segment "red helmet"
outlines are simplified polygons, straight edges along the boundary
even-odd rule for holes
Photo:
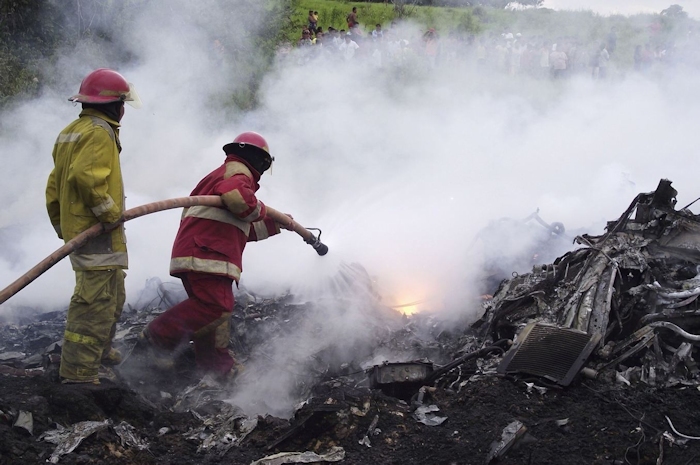
[[[266,141],[260,134],[253,132],[244,132],[239,135],[234,139],[233,144],[239,144],[239,146],[247,145],[251,145],[258,148],[264,150],[269,156],[269,149],[268,145]]]
[[[241,157],[253,166],[260,174],[269,169],[274,159],[270,154],[268,145],[266,141],[260,134],[253,132],[244,132],[237,136],[232,143],[226,144],[223,148],[226,154],[232,154]]]
[[[83,80],[80,86],[79,93],[67,99],[74,102],[101,104],[121,101],[125,101],[135,108],[140,108],[141,102],[133,86],[125,80],[124,76],[113,70],[105,68],[100,68],[87,75]]]

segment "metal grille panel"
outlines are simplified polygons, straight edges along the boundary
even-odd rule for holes
[[[577,330],[538,323],[531,323],[521,332],[516,343],[508,352],[499,365],[498,372],[502,374],[509,373],[523,373],[543,377],[564,386],[569,385],[600,339],[597,335],[592,336],[586,333]]]

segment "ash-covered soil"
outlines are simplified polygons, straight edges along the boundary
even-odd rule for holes
[[[202,441],[186,438],[188,432],[202,428],[203,420],[223,409],[220,401],[206,402],[191,411],[177,412],[149,401],[120,382],[106,382],[99,386],[65,386],[48,379],[48,375],[30,377],[6,375],[0,377],[0,464],[44,463],[51,455],[56,446],[38,438],[57,423],[66,426],[82,421],[111,419],[113,425],[127,421],[149,445],[143,450],[122,444],[112,428],[107,428],[86,438],[73,452],[60,457],[60,463],[71,464],[247,464],[280,451],[315,451],[321,454],[337,445],[344,449],[345,457],[340,464],[485,464],[492,446],[510,422],[520,420],[528,431],[499,461],[506,464],[700,464],[700,448],[694,440],[679,444],[665,417],[670,418],[678,431],[690,435],[700,434],[700,395],[695,388],[610,387],[591,380],[581,380],[567,389],[539,389],[526,381],[484,375],[465,383],[459,392],[439,387],[424,397],[424,403],[436,405],[446,421],[438,426],[428,426],[414,420],[410,404],[376,390],[346,387],[341,380],[324,382],[315,387],[313,401],[299,410],[294,419],[286,420],[269,416],[259,417],[257,426],[239,445],[225,450],[197,451]],[[11,425],[19,410],[32,412],[33,433]],[[297,420],[307,417],[306,421],[280,442]],[[361,443],[376,416],[378,420],[365,445]]]
[[[234,464],[275,465],[285,463],[405,464],[488,464],[677,465],[700,464],[700,371],[697,352],[700,330],[700,217],[673,210],[671,182],[662,180],[656,195],[642,193],[603,237],[577,237],[585,246],[531,272],[502,282],[491,299],[464,302],[465,321],[448,321],[426,312],[408,318],[382,304],[362,266],[346,266],[328,287],[333,293],[311,301],[300,301],[289,295],[267,299],[239,290],[228,344],[245,368],[238,377],[224,385],[195,372],[190,348],[177,355],[174,368],[162,372],[143,354],[130,353],[140,330],[153,318],[182,298],[182,292],[153,280],[136,306],[125,309],[114,341],[126,356],[113,380],[97,386],[61,385],[56,380],[65,312],[37,314],[22,310],[14,320],[0,320],[0,465],[22,463],[109,464]],[[51,442],[53,438],[77,428],[96,430]],[[270,455],[305,452],[304,457]],[[582,334],[593,351],[584,352]],[[630,216],[635,204],[639,212],[633,221]],[[577,362],[587,363],[584,377]],[[573,379],[560,376],[571,371]]]

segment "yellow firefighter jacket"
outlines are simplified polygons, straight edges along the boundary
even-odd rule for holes
[[[59,236],[67,242],[96,223],[112,223],[119,220],[124,210],[124,192],[119,155],[121,148],[118,133],[120,124],[95,109],[87,108],[81,112],[79,118],[67,126],[58,136],[53,151],[54,168],[49,176],[46,191],[47,210],[52,224]],[[73,270],[101,270],[128,267],[127,252],[123,224],[108,233],[98,236],[70,255]]]

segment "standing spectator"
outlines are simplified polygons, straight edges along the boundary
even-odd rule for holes
[[[567,66],[567,62],[568,58],[565,52],[559,47],[558,49],[551,52],[549,58],[551,69],[551,75],[553,79],[560,79],[566,72]]]
[[[402,60],[403,56],[403,47],[402,40],[398,38],[395,29],[390,29],[387,34],[387,39],[385,43],[386,57],[388,62],[395,64],[400,64]]]
[[[520,63],[520,68],[523,74],[533,74],[533,62],[535,58],[535,54],[533,52],[533,43],[530,41],[525,44],[523,50],[521,54]]]
[[[365,33],[358,23],[356,23],[354,27],[350,29],[351,35],[352,33],[353,38],[356,42],[360,43],[360,41],[364,39]]]
[[[589,51],[586,47],[581,47],[577,53],[576,58],[577,56],[576,68],[575,68],[577,72],[583,72],[589,67],[591,59],[591,55]]]
[[[549,59],[550,55],[550,49],[548,41],[543,41],[540,50],[540,57],[539,61],[540,69],[540,77],[545,77],[549,73],[550,65]]]
[[[314,11],[313,10],[309,10],[308,17],[308,27],[309,31],[311,31],[315,33],[317,26],[317,16],[314,15]]]
[[[600,47],[599,58],[599,73],[598,75],[599,79],[604,79],[607,77],[607,73],[610,56],[606,47],[606,43],[602,43]]]
[[[345,40],[339,47],[345,61],[351,61],[354,57],[356,52],[359,48],[359,46],[352,38],[352,34],[348,31],[345,36]]]
[[[651,48],[651,44],[647,42],[642,53],[641,68],[642,72],[647,72],[651,69],[653,62],[654,58],[654,53]]]
[[[600,49],[595,48],[591,51],[590,56],[589,65],[591,69],[591,76],[594,80],[599,78],[600,64]]]
[[[494,49],[496,62],[495,63],[496,69],[501,72],[505,72],[508,61],[510,51],[508,47],[509,43],[499,39]]]
[[[338,48],[344,43],[344,30],[339,31],[335,29],[333,29],[332,34],[331,32],[332,37],[331,41],[332,45]]]
[[[222,65],[224,61],[225,49],[223,45],[219,39],[215,39],[212,44],[212,49],[214,56],[215,61],[220,65]]]
[[[477,66],[481,69],[485,68],[487,57],[487,50],[485,44],[484,38],[480,37],[479,36],[478,41],[476,54],[477,60]]]
[[[70,261],[76,277],[76,286],[68,308],[59,373],[63,383],[99,383],[101,365],[115,365],[121,362],[121,355],[111,345],[125,299],[124,270],[129,266],[123,221],[125,195],[120,160],[121,145],[119,138],[120,122],[124,114],[124,102],[140,108],[140,101],[133,88],[122,75],[110,69],[100,68],[90,73],[83,79],[78,93],[67,100],[83,104],[78,118],[60,132],[53,148],[54,167],[49,176],[46,189],[46,205],[50,220],[59,238],[67,242],[95,225],[101,224],[104,232],[70,254]]]
[[[607,37],[607,50],[609,54],[613,54],[614,53],[616,49],[617,37],[616,26],[612,26],[610,31]]]
[[[311,34],[309,30],[305,28],[302,32],[302,36],[298,41],[298,46],[302,47],[314,45],[311,39]]]
[[[381,40],[376,40],[371,44],[372,46],[371,61],[372,65],[376,68],[382,68],[383,64],[383,44]]]
[[[569,40],[568,47],[567,58],[568,56],[567,65],[567,73],[571,75],[575,72],[577,67],[577,63],[579,59],[578,54],[579,50],[578,49],[578,40],[574,38]]]
[[[316,44],[316,39],[320,36],[324,34],[323,31],[322,27],[319,27],[314,31],[312,33],[314,36],[313,43]]]
[[[440,49],[439,36],[434,28],[431,28],[423,35],[423,39],[425,43],[425,55],[431,68],[435,68],[438,64],[438,60]]]
[[[372,32],[372,38],[375,40],[383,38],[383,33],[382,29],[381,24],[376,24],[375,28]]]
[[[633,59],[634,63],[634,70],[638,72],[641,71],[642,67],[642,49],[641,45],[636,45],[634,51]]]
[[[510,52],[509,75],[514,76],[520,74],[522,55],[525,49],[525,45],[521,38],[522,37],[520,33],[516,33],[516,39],[511,43]]]
[[[325,40],[325,35],[322,31],[318,31],[314,39],[314,45],[321,47],[322,47]]]
[[[357,7],[353,7],[351,13],[347,15],[346,21],[347,19],[348,30],[351,30],[358,25],[359,25],[357,17]]]

